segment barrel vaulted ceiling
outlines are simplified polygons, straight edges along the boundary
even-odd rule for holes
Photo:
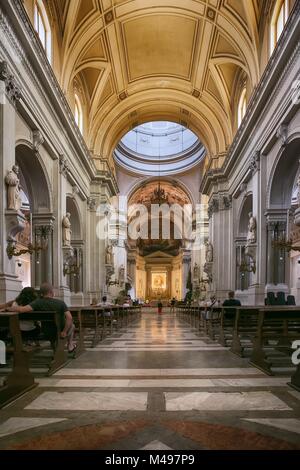
[[[197,134],[207,150],[209,156],[214,157],[225,153],[237,129],[233,111],[236,105],[236,92],[241,81],[246,80],[249,94],[259,80],[258,26],[262,1],[255,0],[52,0],[61,35],[61,85],[71,103],[74,96],[74,85],[83,97],[88,125],[85,135],[89,147],[95,156],[110,158],[117,143],[124,134],[134,127],[147,121],[166,120],[178,122],[188,127]]]

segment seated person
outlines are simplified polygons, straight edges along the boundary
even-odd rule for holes
[[[40,325],[36,322],[32,321],[20,320],[20,328],[22,336],[22,339],[28,343],[34,342],[38,347],[39,343],[38,339],[41,331]],[[13,304],[12,307],[22,306],[26,306],[31,303],[39,297],[35,289],[31,287],[25,287],[21,292]]]
[[[60,316],[60,334],[61,338],[67,338],[68,350],[71,353],[75,351],[76,345],[73,340],[74,336],[75,326],[74,327],[72,316],[66,305],[62,300],[54,299],[53,285],[45,283],[40,286],[40,298],[38,298],[26,306],[9,307],[8,311],[15,311],[20,313],[24,313],[36,311],[58,312]],[[56,326],[46,325],[46,327],[42,326],[42,330],[51,342],[52,344],[55,342],[56,334]]]
[[[235,295],[234,291],[230,291],[228,294],[228,299],[223,302],[223,306],[226,307],[237,306],[241,306],[241,304],[240,300],[236,299],[235,300]],[[234,316],[235,312],[235,310],[233,309],[230,309],[226,310],[226,317],[232,318]]]
[[[107,307],[112,307],[113,305],[112,303],[108,302],[107,301],[107,297],[105,296],[103,296],[102,299],[103,300],[96,305],[104,308]],[[111,317],[113,314],[111,310],[106,310],[108,311],[104,311],[104,316],[109,317]]]
[[[234,291],[230,291],[228,294],[228,299],[223,302],[223,306],[227,307],[228,306],[241,306],[241,304],[240,300],[236,299],[235,300],[235,295]]]

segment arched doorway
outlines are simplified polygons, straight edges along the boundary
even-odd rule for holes
[[[20,171],[20,180],[22,200],[22,210],[25,215],[27,220],[25,230],[20,233],[17,237],[17,248],[22,249],[27,249],[30,243],[36,248],[32,256],[28,253],[20,256],[16,259],[16,271],[24,287],[30,285],[38,288],[42,282],[53,282],[53,226],[54,220],[53,213],[51,192],[49,180],[45,169],[41,159],[37,153],[33,150],[31,143],[23,142],[16,145],[16,163],[19,167]]]
[[[160,299],[167,302],[172,296],[179,300],[185,297],[187,282],[191,264],[191,253],[190,238],[186,230],[191,230],[193,206],[186,190],[179,184],[167,179],[157,179],[153,178],[145,181],[130,194],[128,202],[128,271],[133,283],[136,297],[142,300],[156,301]]]
[[[65,274],[67,279],[67,284],[72,295],[77,294],[82,294],[83,290],[83,280],[84,258],[84,252],[83,229],[81,216],[79,208],[74,197],[70,195],[67,195],[66,200],[66,212],[70,214],[71,225],[72,229],[71,240],[71,244],[73,256],[71,265],[66,266],[66,270]]]
[[[299,246],[300,242],[300,237],[299,226],[295,224],[293,214],[298,205],[298,190],[297,181],[299,174],[299,159],[300,155],[299,148],[300,139],[296,138],[282,148],[275,164],[269,187],[269,197],[267,213],[268,240],[267,288],[275,291],[282,290],[287,292],[292,289],[296,297],[300,299],[298,284],[298,280],[300,273],[298,262],[300,252],[293,250],[289,252],[286,245],[289,240],[294,244]]]

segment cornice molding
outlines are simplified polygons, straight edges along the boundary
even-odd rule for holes
[[[77,150],[81,160],[90,177],[94,177],[96,172],[95,166],[91,158],[91,154],[87,147],[82,135],[75,122],[73,114],[69,105],[62,91],[51,66],[47,59],[44,49],[39,41],[21,0],[12,0],[2,5],[0,11],[0,31],[2,30],[3,37],[8,38],[15,54],[19,58],[29,74],[33,83],[37,86],[42,95],[46,95],[53,106],[57,108],[58,115],[61,119],[71,141]],[[1,45],[9,57],[12,53],[5,46],[5,42],[1,40]],[[43,84],[40,81],[42,76]],[[12,63],[16,63],[15,59]],[[35,62],[33,66],[32,62]]]
[[[267,113],[267,106],[273,103],[279,92],[282,87],[282,83],[289,78],[289,71],[300,57],[300,47],[299,36],[297,32],[300,27],[300,1],[297,1],[285,27],[284,31],[271,57],[263,74],[250,99],[245,116],[235,136],[226,156],[224,163],[221,168],[209,170],[204,176],[199,190],[204,194],[208,194],[213,184],[221,180],[228,179],[231,170],[239,164],[244,151],[244,147],[249,140],[258,117],[262,112]],[[290,107],[295,106],[290,98]],[[259,148],[263,147],[264,143],[259,144]],[[278,123],[276,128],[275,133],[278,129]],[[285,60],[288,56],[288,61]]]

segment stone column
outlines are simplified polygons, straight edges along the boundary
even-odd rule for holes
[[[281,241],[279,240],[285,241],[286,237],[286,222],[287,218],[286,214],[268,214],[267,218],[268,236],[267,270],[267,281],[266,292],[276,292],[280,291],[285,292],[289,292],[288,284],[286,276],[286,267],[287,255],[285,249],[276,246],[276,242]]]
[[[187,287],[186,288],[188,278],[191,267],[191,256],[190,252],[183,252],[182,257],[182,298],[184,299],[186,295],[188,290]]]
[[[5,180],[7,173],[15,163],[15,132],[16,106],[21,94],[20,90],[14,77],[9,73],[7,63],[5,62],[0,62],[0,189],[1,193],[0,202],[0,248],[0,302],[14,299],[18,294],[22,288],[22,284],[17,278],[15,266],[15,257],[9,258],[7,254],[7,241],[9,238],[13,241],[14,237],[25,227],[25,221],[22,213],[12,210],[7,210],[7,190]]]
[[[41,247],[40,251],[35,251],[32,257],[32,285],[38,288],[41,284],[45,282],[53,284],[53,226],[54,220],[53,216],[43,217],[33,216],[33,226],[34,240],[33,242],[36,247]]]
[[[234,290],[235,282],[235,268],[233,265],[234,256],[233,255],[233,220],[232,199],[230,195],[224,192],[214,196],[209,205],[210,226],[210,240],[213,246],[213,256],[212,279],[212,283],[210,289],[210,294],[215,293],[220,301],[226,298],[229,290]]]

